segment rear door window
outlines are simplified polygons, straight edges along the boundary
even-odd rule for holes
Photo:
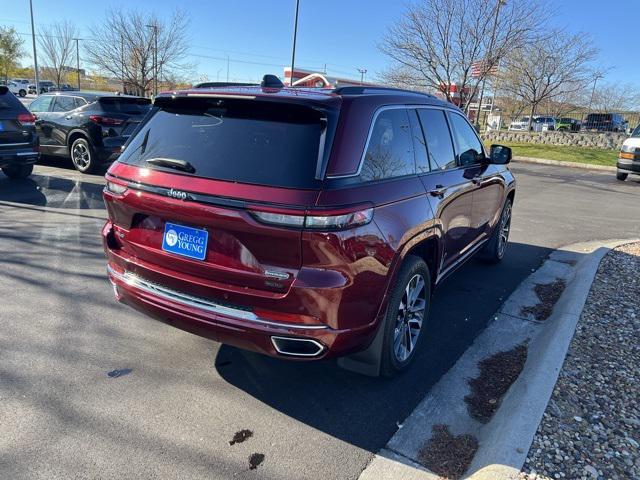
[[[66,112],[72,110],[76,108],[75,103],[73,97],[65,96],[56,96],[52,112]]]
[[[480,162],[484,155],[482,145],[475,131],[468,122],[462,115],[456,113],[452,113],[448,116],[451,120],[452,128],[458,149],[458,158],[460,166],[469,166]]]
[[[253,100],[223,99],[181,98],[158,100],[155,105],[160,107],[143,125],[120,158],[121,162],[145,167],[165,170],[180,174],[244,183],[293,188],[318,188],[321,183],[321,166],[329,151],[329,145],[325,144],[328,129],[334,128],[333,116],[321,110],[294,104]],[[170,170],[167,166],[152,165],[146,161],[155,158],[172,159],[188,162],[193,169],[192,173],[179,170]]]
[[[361,181],[374,181],[407,175],[415,173],[415,164],[411,126],[407,109],[403,108],[394,108],[384,110],[377,115],[369,137],[360,176]]]
[[[431,168],[435,170],[439,169],[443,170],[457,167],[452,140],[444,111],[437,109],[420,108],[418,113],[426,141]]]

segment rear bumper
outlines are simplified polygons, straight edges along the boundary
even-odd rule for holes
[[[323,325],[288,324],[258,317],[250,311],[216,303],[206,299],[198,298],[159,286],[109,264],[108,269],[109,280],[113,287],[116,299],[154,318],[191,333],[223,343],[275,357],[297,360],[316,360],[340,356],[364,349],[370,344],[375,333],[375,328],[365,328],[349,330],[335,330]],[[273,338],[278,339],[305,341],[318,348],[309,353],[290,353],[277,346]]]
[[[39,153],[33,145],[25,148],[5,149],[0,148],[0,168],[3,168],[16,165],[29,165],[37,163],[39,157]]]
[[[640,160],[623,159],[619,158],[617,161],[617,169],[625,173],[635,173],[640,174]]]

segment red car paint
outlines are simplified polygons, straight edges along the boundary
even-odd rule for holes
[[[105,177],[111,186],[103,192],[109,218],[102,231],[111,280],[118,299],[148,314],[183,329],[228,344],[280,357],[270,337],[316,340],[319,350],[314,356],[284,355],[293,359],[315,359],[342,356],[364,349],[371,343],[384,316],[389,293],[400,265],[407,254],[421,252],[430,267],[433,284],[437,284],[493,233],[506,197],[513,195],[515,179],[504,165],[482,164],[363,183],[353,176],[358,170],[376,112],[387,106],[429,106],[455,112],[456,108],[429,96],[390,90],[341,93],[296,89],[248,88],[197,90],[161,95],[155,105],[169,105],[177,98],[227,98],[245,102],[266,102],[326,109],[337,117],[323,175],[313,188],[287,188],[208,178],[124,163],[126,158],[113,164]],[[328,216],[372,209],[374,217],[368,223],[350,228],[324,230],[264,224],[252,211],[299,216]],[[193,260],[162,250],[166,221],[207,230],[209,237],[205,261]],[[202,308],[200,301],[214,302],[216,309]],[[433,192],[444,185],[444,193]],[[186,199],[173,198],[184,193]],[[142,289],[136,279],[144,280]]]

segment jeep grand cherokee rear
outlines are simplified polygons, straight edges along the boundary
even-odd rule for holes
[[[391,375],[407,367],[412,359],[422,325],[426,320],[432,287],[482,246],[498,260],[504,255],[514,180],[506,166],[489,162],[471,126],[462,117],[448,120],[450,106],[432,97],[383,89],[370,94],[361,90],[325,91],[257,87],[249,88],[195,90],[158,96],[153,111],[109,171],[104,195],[109,215],[103,234],[109,274],[117,298],[180,328],[229,344],[275,356],[296,359],[319,359],[361,353],[350,357],[353,366],[373,356],[373,372]],[[463,122],[464,135],[451,137],[448,122]],[[433,135],[429,151],[422,135],[426,127]],[[405,105],[419,103],[438,108],[423,111]],[[474,213],[472,199],[478,191],[481,209]],[[508,162],[509,150],[504,149],[502,163]]]

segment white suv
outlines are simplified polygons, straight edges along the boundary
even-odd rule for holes
[[[8,86],[10,92],[17,96],[24,97],[27,95],[28,86],[28,82],[27,84],[18,83],[14,81],[10,81],[7,86]]]

